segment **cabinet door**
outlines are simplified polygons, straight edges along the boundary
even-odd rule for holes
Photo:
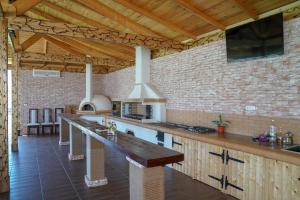
[[[184,158],[184,164],[183,173],[193,178],[194,179],[196,178],[196,174],[197,152],[197,142],[193,140],[185,138],[182,139],[183,144]]]
[[[205,182],[205,179],[204,182],[211,186],[221,190],[223,190],[224,178],[224,161],[225,151],[222,147],[214,145],[208,144],[206,144],[206,147],[208,151],[207,154],[208,157],[207,160],[205,160],[203,164],[206,164],[207,166],[208,178]]]
[[[300,166],[298,166],[284,162],[268,159],[266,159],[266,169],[267,173],[266,174],[265,185],[267,186],[265,192],[264,190],[265,198],[263,199],[270,200],[268,199],[277,200],[300,200]]]
[[[183,138],[178,136],[173,136],[172,147],[172,149],[179,152],[184,154],[184,148]],[[184,155],[184,160],[184,161],[177,163],[173,163],[173,169],[178,170],[176,171],[184,172],[184,163],[186,158],[185,157],[187,155]]]
[[[210,157],[209,153],[208,144],[206,143],[200,142],[198,141],[196,145],[197,145],[197,149],[196,164],[196,173],[195,175],[197,180],[198,180],[207,184],[209,184],[210,178],[208,175],[209,175],[209,164],[208,166],[209,161],[209,157]]]
[[[245,165],[247,165],[247,163],[245,163],[245,156],[244,152],[226,149],[225,168],[225,181],[224,190],[226,193],[231,195],[237,198],[242,199],[244,191],[244,182],[243,184],[244,179]]]
[[[240,196],[236,196],[241,199],[247,200],[262,200],[264,199],[264,195],[267,185],[264,183],[266,175],[266,170],[268,170],[265,165],[266,158],[252,154],[244,153],[244,169],[243,176],[244,178],[242,187],[244,191],[243,192],[242,199]],[[237,194],[241,194],[238,192],[234,193]]]

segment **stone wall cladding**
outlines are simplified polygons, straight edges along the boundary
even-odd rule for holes
[[[54,119],[54,109],[60,107],[64,108],[66,104],[79,104],[82,99],[85,95],[85,74],[81,73],[70,73],[66,72],[62,73],[60,78],[37,78],[32,76],[32,70],[21,70],[19,76],[20,83],[19,85],[20,103],[20,107],[21,116],[20,120],[22,133],[26,133],[26,125],[28,122],[28,112],[30,108],[36,108],[40,109],[47,108],[53,108],[53,121]],[[101,94],[100,87],[99,83],[102,75],[94,75],[94,80],[93,85],[95,94]],[[42,110],[40,110],[39,115],[40,122],[42,119]]]
[[[205,113],[224,113],[228,115],[240,115],[244,118],[247,126],[247,116],[252,116],[257,118],[266,117],[267,120],[252,120],[251,122],[259,123],[259,121],[263,121],[264,125],[259,126],[264,127],[271,122],[269,117],[285,118],[293,120],[300,120],[300,23],[300,18],[296,18],[285,22],[284,27],[285,54],[281,56],[240,61],[232,63],[227,63],[226,52],[226,44],[225,40],[221,40],[197,47],[178,53],[154,59],[151,63],[151,82],[167,99],[167,110],[207,112]],[[134,81],[134,68],[132,67],[105,75],[103,75],[103,84],[102,93],[113,98],[126,98],[129,94],[133,87]],[[245,105],[255,105],[258,109],[253,112],[245,111]],[[248,136],[252,131],[248,128]],[[233,126],[232,130],[237,130]]]

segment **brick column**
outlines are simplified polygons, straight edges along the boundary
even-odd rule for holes
[[[126,158],[129,162],[129,172],[130,196],[130,200],[165,200],[164,173],[164,168],[160,166],[156,167],[148,168],[146,168],[133,160],[129,159],[131,158],[126,157]]]
[[[104,145],[89,135],[87,133],[86,138],[86,172],[85,181],[88,187],[95,187],[107,184],[107,179],[105,176],[105,164],[104,149]]]
[[[9,186],[8,163],[8,142],[7,121],[7,79],[8,57],[8,48],[7,44],[8,40],[8,23],[7,19],[0,18],[0,23],[0,193],[7,192],[9,191]]]
[[[18,88],[18,81],[20,62],[20,54],[16,53],[15,53],[13,57],[12,68],[12,142],[11,147],[12,151],[18,151],[18,143],[19,125],[19,115],[20,117],[19,108]]]
[[[82,135],[83,137],[81,130],[72,125],[72,123],[69,124],[70,147],[70,151],[68,156],[69,160],[79,160],[84,159],[84,157],[82,149]]]
[[[59,123],[60,121],[59,130],[59,145],[69,145],[69,123],[65,120],[60,117],[59,118]]]

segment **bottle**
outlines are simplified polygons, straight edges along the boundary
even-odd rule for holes
[[[269,141],[272,142],[276,142],[277,138],[277,126],[276,128],[275,124],[273,119],[271,122],[270,128],[269,126]]]

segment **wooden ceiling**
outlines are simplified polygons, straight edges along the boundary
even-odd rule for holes
[[[1,0],[4,12],[11,17],[11,12],[15,12],[15,16],[26,16],[34,19],[43,20],[38,22],[42,24],[44,20],[58,23],[71,24],[84,27],[95,28],[92,30],[104,30],[108,33],[128,33],[131,38],[141,35],[146,36],[146,40],[156,41],[158,37],[162,42],[149,45],[152,49],[158,49],[164,47],[159,44],[173,43],[166,47],[171,49],[176,46],[176,51],[185,48],[178,45],[197,40],[207,33],[218,30],[226,30],[227,28],[246,20],[255,20],[260,18],[262,14],[296,2],[296,0],[184,0],[17,0],[8,5],[6,0]],[[15,36],[14,47],[16,51],[50,55],[71,56],[76,56],[83,57],[87,55],[97,58],[118,61],[115,66],[111,65],[99,65],[95,73],[106,73],[127,67],[134,64],[134,45],[137,44],[130,40],[119,42],[115,39],[92,40],[92,37],[66,37],[70,35],[67,35],[45,32],[28,31],[28,27],[20,30],[15,30]],[[50,68],[68,71],[68,69],[78,68],[78,72],[84,71],[83,63],[64,63],[60,65],[58,62],[49,60],[47,62],[41,58],[41,60],[32,62],[28,60],[24,63],[21,59],[21,66],[30,68],[34,67],[48,69]]]

